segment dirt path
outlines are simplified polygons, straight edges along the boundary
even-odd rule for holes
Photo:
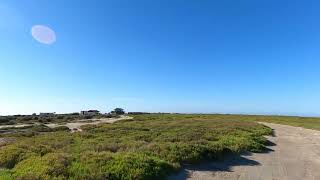
[[[44,124],[47,126],[51,128],[62,126],[67,126],[73,132],[78,131],[82,131],[80,127],[84,125],[95,125],[103,123],[113,123],[117,121],[124,120],[132,119],[134,117],[126,116],[122,116],[118,118],[105,118],[97,119],[81,120],[75,121],[77,122],[62,124],[63,125],[53,124]]]
[[[268,138],[270,142],[269,151],[262,153],[250,153],[235,157],[231,157],[223,162],[217,163],[211,163],[193,167],[188,167],[176,175],[168,178],[171,179],[179,179],[202,180],[320,180],[320,131],[311,130],[297,127],[267,123],[262,123],[272,128],[275,132],[275,136]]]
[[[31,124],[20,124],[16,125],[0,125],[0,129],[13,128],[17,128],[30,127],[33,125]]]

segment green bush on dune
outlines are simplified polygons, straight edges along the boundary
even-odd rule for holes
[[[22,161],[14,167],[12,171],[15,178],[28,179],[64,179],[68,176],[67,168],[69,164],[68,157],[66,154],[60,153],[49,153],[43,156],[32,156]]]
[[[24,151],[24,149],[22,149],[14,145],[9,145],[1,149],[0,154],[0,165],[3,167],[8,168],[12,168],[20,161],[21,161]]]
[[[211,115],[158,115],[136,115],[133,120],[95,126],[85,126],[83,132],[76,133],[60,132],[52,132],[30,137],[22,137],[15,142],[0,149],[0,165],[8,169],[1,171],[0,178],[25,179],[143,179],[162,179],[169,174],[178,169],[185,163],[195,163],[205,160],[222,158],[225,153],[238,153],[244,151],[262,151],[266,139],[262,136],[271,134],[271,129],[259,124],[234,118],[226,119]]]
[[[158,158],[138,153],[111,153],[105,152],[99,153],[93,152],[89,152],[77,160],[72,163],[69,169],[69,173],[72,178],[70,179],[157,179],[157,177],[164,177],[172,168],[168,163]]]

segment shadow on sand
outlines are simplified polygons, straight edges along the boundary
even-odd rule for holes
[[[272,129],[271,137],[276,137],[276,134],[274,129]]]
[[[258,166],[261,164],[260,163],[254,160],[249,159],[246,157],[249,157],[253,154],[250,152],[243,152],[245,153],[237,154],[230,154],[228,155],[221,161],[208,162],[194,165],[184,165],[184,167],[178,172],[168,177],[167,180],[186,180],[189,176],[190,171],[210,171],[214,172],[217,171],[232,172],[232,167],[235,166]],[[263,151],[258,153],[270,153],[274,151],[268,147],[276,146],[276,144],[270,141],[267,141],[266,146],[266,147]]]

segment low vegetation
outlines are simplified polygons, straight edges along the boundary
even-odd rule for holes
[[[252,120],[262,122],[276,123],[280,124],[293,126],[306,128],[309,129],[320,130],[320,118],[314,117],[305,117],[287,116],[256,116],[252,118],[254,119]]]
[[[0,179],[124,179],[161,179],[179,169],[184,163],[198,163],[205,160],[221,159],[225,154],[246,151],[263,151],[266,140],[263,136],[271,134],[271,129],[240,116],[200,115],[156,114],[147,115],[137,115],[131,120],[120,121],[113,124],[89,125],[82,127],[83,132],[71,133],[63,131],[42,133],[29,137],[17,137],[15,142],[0,148],[0,166],[4,169],[0,171]]]
[[[289,116],[276,116],[264,115],[266,116],[260,115],[235,115],[229,114],[231,115],[221,114],[215,114],[213,115],[206,115],[206,117],[213,117],[216,119],[220,119],[229,120],[234,119],[246,121],[263,122],[280,124],[293,126],[306,128],[309,129],[320,130],[320,118],[318,117],[309,117]]]
[[[52,128],[48,128],[50,127],[43,125],[45,124],[34,124],[34,125],[19,127],[15,127],[1,128],[0,131],[0,138],[13,137],[17,137],[15,138],[22,137],[30,137],[39,135],[45,133],[52,132],[56,132],[61,131],[70,132],[70,130],[68,127],[64,126],[60,126]]]
[[[105,114],[85,115],[81,115],[78,113],[72,113],[68,114],[55,114],[51,116],[31,115],[22,115],[4,116],[0,116],[0,137],[13,136],[32,136],[37,135],[44,132],[65,131],[69,131],[69,127],[63,126],[67,123],[71,123],[80,120],[84,123],[86,119],[88,123],[94,120],[104,118],[116,118],[120,116],[117,114]],[[53,128],[49,128],[47,125],[50,124],[56,124],[60,126]]]
[[[0,116],[0,125],[7,125],[26,124],[45,123],[64,123],[82,119],[91,119],[108,118],[115,117],[118,115],[116,114],[103,114],[91,115],[87,115],[83,116],[78,113],[71,113],[69,114],[56,114],[52,116],[29,115],[22,115],[4,116]]]

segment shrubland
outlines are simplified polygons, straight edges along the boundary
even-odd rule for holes
[[[83,116],[78,113],[71,113],[69,114],[57,114],[53,116],[49,116],[31,115],[22,115],[4,116],[0,116],[0,125],[6,125],[25,124],[45,123],[63,123],[70,122],[82,119],[91,119],[108,118],[115,117],[118,115],[105,114],[93,115],[89,115]]]
[[[0,166],[4,170],[0,170],[0,179],[106,179],[162,179],[174,172],[187,163],[197,163],[210,160],[218,160],[230,153],[239,153],[245,151],[251,151],[258,152],[263,150],[266,142],[265,135],[271,134],[272,130],[266,126],[256,123],[252,120],[237,116],[203,115],[163,114],[150,114],[146,115],[135,115],[133,119],[120,121],[112,124],[90,125],[82,127],[83,132],[71,133],[62,131],[42,133],[29,137],[17,137],[15,142],[0,148]]]

